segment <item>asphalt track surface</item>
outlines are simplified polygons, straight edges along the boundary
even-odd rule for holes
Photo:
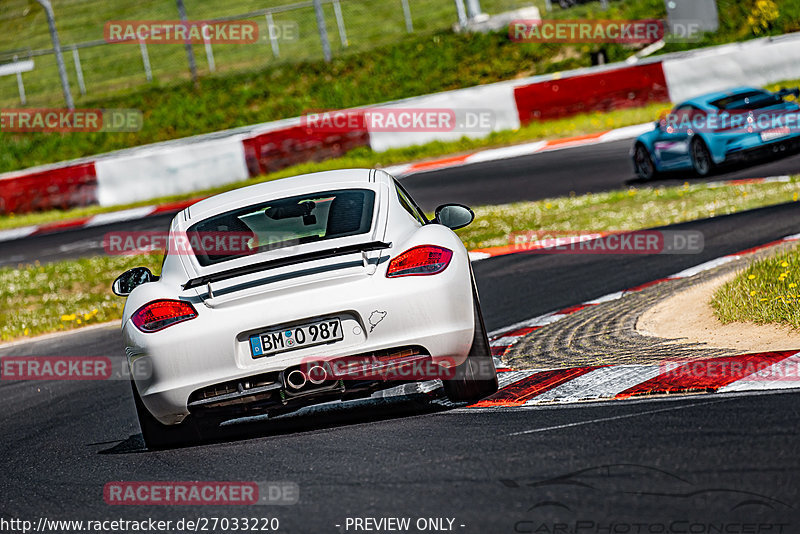
[[[634,176],[628,153],[633,140],[622,140],[543,153],[416,174],[403,178],[403,183],[424,210],[433,211],[437,205],[449,202],[456,202],[474,206],[532,200],[576,194],[622,189],[632,185],[644,185]],[[44,262],[103,253],[103,237],[107,232],[120,231],[128,232],[166,230],[173,215],[161,215],[123,223],[78,229],[32,237],[21,240],[0,243],[0,266],[31,262],[37,260]],[[753,178],[800,173],[800,154],[753,165],[729,168],[709,179],[714,180]],[[661,185],[674,185],[702,180],[687,171],[664,176],[653,183]]]
[[[720,524],[730,532],[800,532],[800,453],[798,393],[698,396],[518,409],[451,409],[415,396],[364,401],[309,410],[281,419],[235,425],[217,441],[177,450],[154,452],[143,451],[128,384],[122,381],[1,382],[0,440],[0,517],[64,519],[172,519],[206,517],[279,517],[282,532],[356,532],[342,529],[348,517],[453,517],[455,532],[714,532]],[[484,260],[473,265],[489,330],[656,279],[698,264],[800,231],[800,206],[787,204],[677,226],[704,232],[705,250],[696,255],[612,256],[520,254]],[[292,481],[300,486],[300,502],[292,507],[111,507],[102,500],[104,483],[123,480]],[[0,355],[121,356],[122,346],[117,328],[99,328],[0,349]]]

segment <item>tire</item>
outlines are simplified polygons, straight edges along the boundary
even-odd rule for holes
[[[464,402],[475,402],[495,393],[498,389],[498,383],[496,371],[478,299],[477,291],[473,281],[473,295],[475,323],[474,335],[471,348],[466,360],[455,369],[454,377],[443,381],[445,393],[450,401],[459,403]]]
[[[178,425],[164,425],[151,415],[144,404],[132,379],[131,384],[135,406],[145,446],[149,450],[153,450],[183,446],[194,444],[201,440],[203,427],[195,416],[189,415]]]
[[[651,156],[645,146],[640,143],[636,145],[634,153],[634,166],[636,174],[641,180],[648,181],[652,180],[657,177],[657,172]]]
[[[710,153],[704,141],[698,137],[694,137],[690,146],[690,156],[693,168],[698,176],[705,177],[713,173],[715,165]]]

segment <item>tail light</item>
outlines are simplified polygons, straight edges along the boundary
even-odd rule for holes
[[[389,264],[386,277],[397,277],[415,275],[430,275],[439,273],[445,270],[449,264],[452,257],[452,251],[446,248],[430,245],[423,245],[409,249],[393,259]]]
[[[140,308],[132,315],[131,319],[134,325],[141,331],[147,333],[156,332],[178,323],[189,320],[197,317],[197,313],[193,306],[188,302],[173,300],[157,300],[147,304]]]

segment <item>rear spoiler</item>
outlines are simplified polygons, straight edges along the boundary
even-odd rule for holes
[[[345,246],[276,259],[243,266],[191,279],[181,287],[185,290],[200,287],[211,283],[275,268],[301,263],[355,253],[381,250],[392,247],[392,242],[373,241],[365,243]]]

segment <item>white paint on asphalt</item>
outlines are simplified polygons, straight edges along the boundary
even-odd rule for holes
[[[723,399],[704,402],[700,402],[684,405],[640,412],[635,413],[609,417],[592,419],[590,420],[527,430],[508,434],[505,436],[517,436],[551,431],[586,425],[598,423],[607,422],[652,414],[685,409],[693,407],[702,406],[733,400],[732,398],[727,398]]]
[[[547,141],[536,141],[538,142],[527,143],[505,147],[481,151],[471,155],[463,163],[468,164],[508,159],[534,154],[547,145]]]
[[[96,226],[125,221],[139,219],[147,216],[157,209],[156,206],[146,206],[144,207],[134,208],[125,210],[99,214],[92,217],[86,224],[87,227]]]
[[[587,301],[586,304],[589,305],[601,304],[607,302],[617,300],[623,297],[625,293],[624,291],[620,291],[608,294],[593,300]]]
[[[24,226],[26,227],[12,228],[14,229],[4,230],[0,231],[0,242],[13,240],[20,239],[27,237],[37,231],[38,226]]]
[[[670,279],[677,279],[688,278],[722,265],[726,264],[739,257],[731,254],[730,256],[724,256],[698,265],[667,277]]]

